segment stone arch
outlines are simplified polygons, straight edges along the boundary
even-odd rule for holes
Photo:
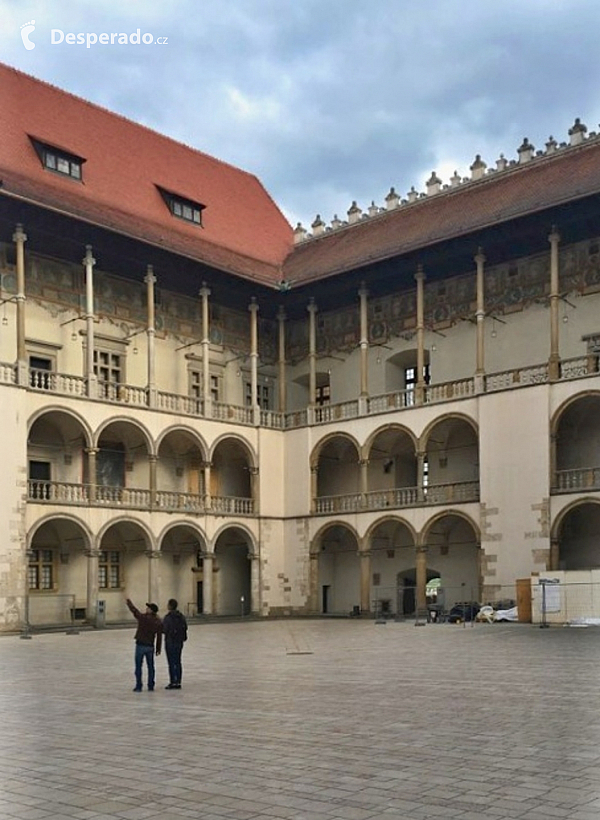
[[[467,601],[480,601],[482,592],[481,561],[481,533],[478,525],[471,517],[461,511],[450,508],[440,512],[431,517],[421,531],[419,541],[420,553],[427,572],[422,574],[422,582],[428,582],[432,574],[440,578],[444,597],[444,605],[449,609],[457,603]],[[418,590],[416,593],[424,595],[425,590]]]
[[[361,608],[361,570],[359,554],[360,539],[355,529],[345,522],[333,521],[321,527],[312,539],[310,547],[311,560],[310,565],[310,609],[321,614],[340,614],[359,613]]]
[[[58,405],[47,405],[38,410],[29,417],[27,425],[28,435],[36,421],[48,414],[55,413],[71,417],[75,421],[80,425],[85,435],[85,446],[90,448],[93,438],[93,434],[88,422],[81,414],[71,409]]]
[[[238,434],[234,433],[225,433],[217,437],[210,447],[209,452],[209,460],[214,462],[215,451],[226,442],[231,442],[237,445],[246,455],[248,459],[250,468],[258,468],[258,462],[256,453],[248,441]]]
[[[255,537],[246,525],[230,522],[220,527],[213,540],[212,554],[214,561],[214,584],[212,605],[214,614],[226,616],[242,616],[260,612],[260,603],[258,563],[258,547]]]
[[[357,454],[357,460],[360,456],[361,452],[361,447],[357,439],[349,433],[343,432],[333,432],[327,434],[314,445],[309,458],[310,466],[312,470],[318,466],[319,458],[320,454],[324,448],[334,440],[345,440],[353,446]]]
[[[103,421],[96,430],[94,437],[94,446],[99,447],[98,443],[101,437],[109,427],[116,427],[120,425],[133,428],[140,433],[146,445],[147,451],[149,455],[156,455],[153,439],[147,428],[140,422],[136,419],[125,416],[112,416]]]
[[[164,440],[171,434],[180,432],[188,435],[197,442],[199,448],[205,458],[207,458],[209,448],[203,436],[196,430],[190,426],[182,424],[174,424],[161,431],[156,440],[155,446],[157,455],[159,453],[160,447]]]
[[[400,617],[411,615],[415,608],[414,578],[416,573],[416,548],[418,535],[413,525],[408,521],[398,516],[384,516],[369,527],[363,541],[370,557],[369,594],[372,609],[377,617]]]
[[[551,527],[551,540],[558,545],[558,568],[566,570],[586,570],[600,568],[600,515],[600,499],[596,497],[586,497],[577,499],[560,511]]]
[[[427,425],[420,438],[420,449],[425,455],[428,486],[464,486],[479,481],[479,434],[477,424],[468,416],[464,414],[449,413],[442,415]],[[443,499],[447,503],[448,499]]]

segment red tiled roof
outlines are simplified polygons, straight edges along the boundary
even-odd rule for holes
[[[600,138],[596,137],[583,143],[488,176],[479,181],[462,184],[459,188],[443,192],[343,228],[333,230],[317,238],[307,240],[296,246],[284,264],[283,275],[288,282],[299,284],[317,280],[391,257],[412,252],[433,244],[600,192]]]
[[[281,264],[292,246],[292,229],[257,177],[0,63],[0,173],[3,190],[102,226],[108,227],[241,276],[275,284],[281,279]],[[82,183],[44,169],[29,136],[85,159]],[[201,228],[171,215],[157,186],[204,205]]]

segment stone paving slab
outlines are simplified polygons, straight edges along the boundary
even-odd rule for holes
[[[310,820],[517,820],[589,820],[600,817],[600,629],[539,628],[517,624],[449,625],[378,624],[356,619],[192,624],[184,653],[183,690],[166,692],[166,658],[157,658],[157,691],[133,693],[133,629],[35,635],[31,641],[12,636],[0,637],[0,820]]]

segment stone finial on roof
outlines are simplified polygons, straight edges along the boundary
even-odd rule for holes
[[[462,179],[457,170],[455,170],[453,175],[450,179],[450,185],[452,188],[456,187],[461,184]]]
[[[359,221],[362,214],[362,210],[358,206],[356,201],[353,201],[350,208],[347,212],[349,223],[353,224]]]
[[[311,227],[313,231],[313,236],[319,236],[325,232],[326,224],[321,218],[320,214],[317,214],[315,220],[312,222]]]
[[[588,129],[582,122],[581,124],[580,118],[576,118],[573,126],[569,129],[568,133],[570,140],[570,145],[575,145],[579,144],[584,141],[586,133]]]
[[[368,213],[371,218],[379,213],[379,207],[372,200],[371,204],[368,209]]]
[[[533,158],[535,150],[535,146],[530,143],[527,137],[525,137],[522,144],[518,149],[519,159],[519,163],[524,163],[529,161]]]
[[[505,170],[508,165],[508,162],[505,157],[503,153],[501,153],[500,156],[496,162],[496,169],[497,171],[501,171]]]
[[[435,171],[432,171],[431,177],[428,179],[426,184],[427,188],[427,195],[430,196],[439,193],[441,189],[442,180],[436,175]]]
[[[400,198],[393,187],[391,187],[389,192],[385,198],[386,206],[387,210],[392,210],[399,206]]]
[[[303,241],[307,238],[307,230],[303,227],[301,222],[298,222],[296,227],[294,230],[294,242],[295,244],[299,243]]]
[[[471,179],[476,180],[481,179],[485,174],[487,166],[485,162],[481,159],[481,155],[477,154],[473,163],[470,167],[471,173]]]
[[[552,135],[550,135],[548,140],[545,145],[546,145],[546,153],[549,154],[553,153],[557,150],[558,144]]]
[[[409,204],[415,202],[418,198],[418,194],[413,185],[407,195],[408,200]]]
[[[331,222],[331,226],[334,230],[342,226],[343,222],[339,219],[337,214],[334,214],[334,216]]]

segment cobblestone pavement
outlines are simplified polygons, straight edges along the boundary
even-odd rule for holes
[[[474,626],[386,624],[352,619],[205,624],[192,626],[184,654],[183,690],[166,692],[166,658],[158,658],[157,691],[133,693],[133,631],[128,629],[34,635],[32,641],[9,635],[0,639],[0,820],[177,820],[185,817],[206,820],[410,820],[449,818],[453,820],[554,820],[599,820],[600,808],[600,630],[504,624]]]

